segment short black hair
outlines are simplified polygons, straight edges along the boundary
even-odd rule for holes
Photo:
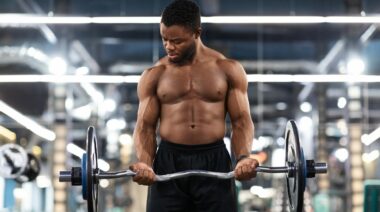
[[[165,26],[169,27],[173,25],[178,25],[182,26],[187,27],[193,31],[194,33],[200,27],[201,23],[201,18],[199,6],[194,2],[189,0],[175,0],[165,8],[163,12],[161,17],[161,21]]]

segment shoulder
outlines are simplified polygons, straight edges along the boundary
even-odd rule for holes
[[[226,58],[222,58],[224,59],[218,59],[216,62],[220,70],[223,71],[229,80],[238,80],[242,78],[246,79],[246,73],[241,63],[235,60]]]
[[[138,83],[138,94],[143,96],[148,95],[152,95],[156,93],[157,86],[160,78],[163,72],[165,71],[166,67],[165,65],[156,65],[154,66],[149,68],[145,70],[144,70]]]
[[[144,70],[141,76],[141,80],[150,80],[148,81],[154,80],[158,80],[159,78],[166,69],[166,65],[162,64],[155,64],[155,66],[153,66]]]
[[[232,59],[224,58],[219,58],[221,59],[217,59],[216,61],[220,68],[222,68],[224,70],[244,70],[241,64],[237,61]]]

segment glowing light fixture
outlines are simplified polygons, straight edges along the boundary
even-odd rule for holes
[[[305,112],[306,113],[311,111],[312,109],[312,105],[308,102],[303,102],[300,106],[301,111]]]
[[[117,75],[64,75],[60,76],[50,75],[0,75],[0,83],[33,83],[37,82],[54,83],[101,83],[112,84],[135,83],[139,83],[140,75],[129,75],[125,76]],[[247,74],[247,78],[248,82],[257,82],[280,83],[296,82],[301,83],[307,83],[309,82],[316,83],[380,83],[380,75],[356,75],[332,74],[310,75],[297,75],[275,74]]]
[[[337,104],[338,108],[342,109],[346,106],[347,102],[346,98],[342,97],[340,97],[337,102]]]
[[[348,60],[347,65],[347,73],[353,75],[358,75],[363,73],[365,69],[365,64],[363,60],[364,59],[358,58],[360,57],[356,57]]]
[[[0,111],[7,115],[8,116],[13,119],[21,125],[28,129],[37,135],[49,141],[51,141],[55,140],[56,136],[54,132],[42,126],[33,120],[25,116],[19,112],[2,101],[0,99]]]
[[[56,75],[62,75],[66,73],[67,69],[67,64],[65,60],[59,57],[54,57],[49,63],[49,72]]]
[[[202,23],[223,24],[318,24],[322,23],[341,24],[380,23],[380,16],[210,16],[208,17],[202,17]],[[25,14],[8,14],[0,14],[0,24],[4,25],[27,24],[155,24],[160,23],[161,17],[157,16],[137,16],[93,17],[55,16],[44,16]]]
[[[379,138],[380,138],[380,127],[378,128],[369,134],[364,134],[361,136],[361,140],[363,144],[367,145],[367,146],[371,144]]]

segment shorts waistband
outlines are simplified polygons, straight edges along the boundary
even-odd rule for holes
[[[224,148],[225,146],[223,139],[219,139],[211,143],[205,144],[190,145],[184,144],[180,144],[174,143],[170,141],[166,140],[161,140],[160,145],[159,143],[159,148],[170,149],[174,150],[178,150],[190,152],[197,151],[203,151],[221,148]]]

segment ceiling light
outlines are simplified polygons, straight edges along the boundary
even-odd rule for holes
[[[318,24],[322,23],[343,24],[376,23],[380,23],[380,16],[210,16],[208,17],[201,17],[202,23],[223,24]],[[18,14],[0,14],[0,25],[9,25],[46,24],[119,24],[156,24],[160,23],[161,17],[159,16],[132,16],[98,17],[85,17],[63,16],[44,16],[16,13]]]
[[[107,128],[107,129],[112,130],[120,130],[125,129],[126,125],[127,125],[124,119],[111,119],[109,120],[108,120],[106,124]]]
[[[335,150],[335,152],[333,153],[336,158],[341,162],[345,162],[348,158],[349,154],[348,150],[344,148],[340,148],[339,149]]]
[[[276,109],[279,110],[286,110],[287,108],[287,104],[283,102],[280,102],[276,104]]]
[[[378,128],[369,134],[364,134],[361,136],[361,140],[363,144],[367,145],[367,146],[371,144],[375,141],[380,138],[380,127]]]
[[[131,135],[127,134],[121,134],[119,137],[119,142],[121,145],[125,145],[132,146],[133,144],[133,139]]]
[[[363,60],[364,59],[358,58],[360,57],[356,57],[348,60],[347,65],[347,73],[351,75],[358,75],[364,72],[365,68],[365,64]]]
[[[365,153],[362,155],[362,159],[363,161],[368,163],[373,161],[377,159],[378,157],[379,159],[380,154],[379,150],[374,150],[369,153]]]
[[[306,113],[311,112],[312,109],[312,105],[308,102],[303,102],[300,106],[301,111]]]
[[[58,76],[52,75],[0,75],[0,83],[34,83],[38,82],[53,83],[94,83],[111,84],[134,83],[138,83],[141,75],[129,75],[125,76],[119,75],[67,75]],[[266,74],[247,74],[247,78],[248,82],[257,82],[280,83],[296,82],[301,83],[344,83],[342,82],[351,83],[380,83],[380,75],[359,75],[329,74],[307,75]]]
[[[51,141],[55,140],[56,136],[54,132],[42,126],[33,120],[25,116],[19,112],[2,101],[0,99],[0,111],[7,115],[8,116],[13,119],[21,125],[28,129],[37,135],[49,141]]]
[[[340,97],[337,102],[337,104],[338,108],[342,109],[346,106],[347,102],[346,98],[342,97]]]
[[[62,75],[66,73],[67,69],[67,64],[65,60],[59,57],[56,57],[52,59],[51,60],[49,63],[49,72],[56,75]]]

